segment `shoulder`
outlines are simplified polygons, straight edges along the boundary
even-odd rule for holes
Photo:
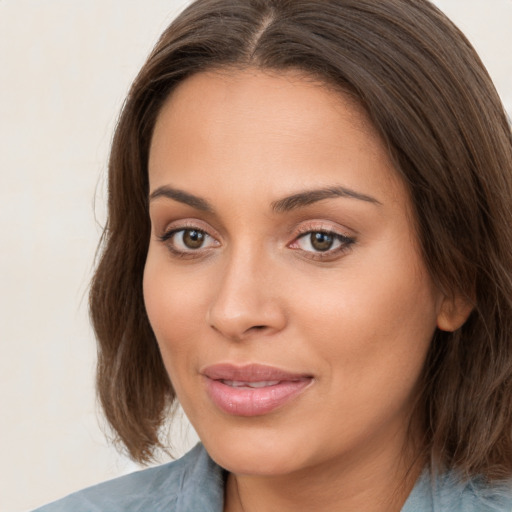
[[[455,487],[456,491],[453,496],[461,505],[460,511],[475,512],[512,512],[512,481],[490,485],[479,479],[474,479],[458,487],[460,488]],[[444,499],[448,506],[450,505],[450,499],[449,492],[444,492]]]
[[[490,485],[478,478],[464,482],[453,471],[445,474],[434,476],[428,471],[424,471],[418,480],[401,512],[512,512],[512,482],[506,482]]]
[[[116,512],[145,511],[190,512],[197,510],[212,512],[221,512],[223,504],[224,471],[213,462],[201,445],[197,445],[194,449],[177,461],[137,472],[87,488],[38,509],[33,512]]]

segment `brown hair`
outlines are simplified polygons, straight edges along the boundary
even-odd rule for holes
[[[417,402],[425,422],[425,450],[441,468],[456,468],[468,476],[479,474],[491,480],[512,477],[512,140],[510,127],[496,91],[482,63],[462,33],[427,0],[199,0],[190,5],[163,34],[131,88],[116,130],[110,156],[108,218],[102,240],[103,248],[90,293],[90,311],[98,341],[98,392],[106,417],[133,458],[146,462],[160,443],[159,432],[168,417],[175,397],[145,311],[142,290],[143,272],[150,233],[147,166],[149,146],[155,121],[164,101],[176,85],[192,74],[214,68],[253,66],[277,71],[291,68],[303,70],[327,84],[334,84],[358,99],[380,133],[411,196],[423,257],[435,283],[447,294],[458,294],[473,302],[474,309],[466,323],[454,333],[436,331],[424,371],[422,392]]]

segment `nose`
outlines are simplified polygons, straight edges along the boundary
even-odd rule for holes
[[[257,252],[243,251],[243,254],[233,255],[224,263],[224,267],[217,277],[217,286],[207,314],[207,320],[210,326],[225,337],[231,340],[239,341],[257,336],[264,336],[273,334],[280,331],[285,327],[287,320],[283,303],[278,294],[279,286],[277,276],[272,264],[262,258]]]

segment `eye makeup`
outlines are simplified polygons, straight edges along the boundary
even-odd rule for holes
[[[306,258],[317,261],[332,261],[343,256],[356,241],[355,237],[342,233],[326,223],[311,222],[298,227],[292,241],[285,246],[290,249],[299,252]],[[179,258],[201,258],[222,245],[217,236],[210,234],[209,230],[196,221],[176,222],[156,239],[168,249],[172,256]]]

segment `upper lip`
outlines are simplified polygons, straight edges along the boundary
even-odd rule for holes
[[[208,366],[202,369],[200,373],[213,380],[243,381],[244,382],[279,381],[292,381],[307,378],[311,378],[311,374],[290,372],[276,367],[259,364],[252,364],[238,365],[227,363]]]

